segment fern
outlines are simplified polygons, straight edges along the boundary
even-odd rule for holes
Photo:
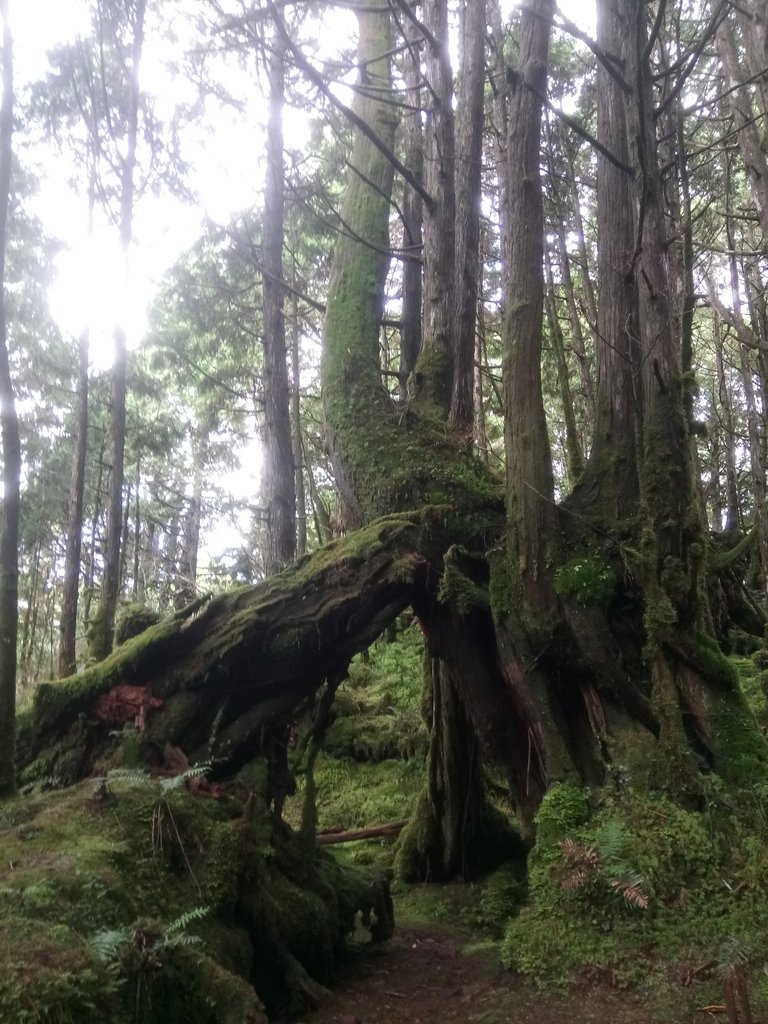
[[[162,792],[165,793],[183,787],[188,780],[200,778],[206,774],[211,770],[211,762],[200,762],[202,763],[189,768],[180,774],[159,780]]]
[[[628,839],[627,834],[620,820],[616,818],[610,818],[600,829],[596,838],[596,842],[603,864],[610,869],[622,863],[625,855]]]
[[[152,781],[150,775],[146,770],[139,768],[122,768],[109,770],[105,779],[109,782],[117,781],[126,783],[130,785],[146,785]]]
[[[643,888],[643,881],[638,875],[636,880],[632,881],[623,880],[614,878],[609,881],[609,887],[622,896],[627,903],[639,909],[647,909],[649,904],[649,899]]]
[[[558,843],[569,871],[561,878],[561,887],[565,890],[575,891],[598,885],[605,891],[606,884],[610,893],[621,896],[626,903],[638,909],[648,909],[649,899],[644,887],[644,881],[638,873],[620,860],[626,846],[627,836],[620,822],[612,818],[601,830],[597,838],[597,847],[566,838]]]
[[[130,931],[124,927],[123,929],[116,929],[104,930],[93,935],[88,941],[88,947],[90,952],[100,963],[105,964],[113,963],[117,960],[121,947],[130,942]]]
[[[180,932],[185,931],[188,925],[194,921],[204,918],[209,912],[209,907],[198,906],[182,913],[181,915],[168,925],[165,931],[165,936],[168,937]]]

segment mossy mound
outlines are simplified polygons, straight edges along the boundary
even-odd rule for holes
[[[506,966],[545,986],[561,986],[599,976],[617,986],[628,985],[665,990],[675,969],[710,964],[709,975],[703,979],[715,1000],[720,986],[715,966],[728,943],[738,942],[740,948],[760,950],[768,924],[768,885],[759,868],[766,838],[745,800],[743,817],[714,778],[705,811],[685,810],[663,796],[625,792],[615,797],[605,797],[589,812],[588,793],[571,786],[557,786],[545,799],[540,810],[537,842],[529,858],[528,899],[522,911],[508,922],[502,945],[502,959]]]
[[[392,929],[391,903],[386,882],[340,865],[281,822],[276,824],[261,800],[242,787],[216,799],[204,792],[191,793],[181,779],[156,781],[139,772],[113,772],[109,777],[55,792],[15,799],[0,805],[0,1020],[65,1024],[127,1024],[138,1019],[147,1024],[266,1024],[267,1013],[303,1010],[316,1001],[360,915],[374,938],[386,937]]]

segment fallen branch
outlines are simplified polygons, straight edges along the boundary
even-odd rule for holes
[[[340,831],[336,828],[320,830],[317,835],[317,841],[319,845],[327,845],[343,843],[363,839],[378,838],[398,835],[408,822],[408,818],[357,830],[347,831]]]

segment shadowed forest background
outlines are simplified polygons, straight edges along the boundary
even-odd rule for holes
[[[597,0],[595,25],[575,24],[549,0],[502,8],[496,0],[378,0],[361,6],[93,0],[77,32],[48,52],[45,74],[14,78],[13,12],[0,0],[4,28],[0,117],[0,424],[3,458],[0,553],[0,828],[3,843],[0,1006],[8,1020],[263,1022],[319,1006],[347,944],[391,938],[396,898],[412,884],[484,880],[479,904],[465,914],[509,969],[539,985],[639,987],[657,1020],[689,1020],[703,984],[733,1024],[768,1006],[763,964],[768,898],[763,862],[768,808],[766,408],[768,181],[768,18],[764,3]],[[235,131],[258,172],[246,208],[223,221],[200,215],[198,236],[157,283],[142,328],[130,286],[162,210],[202,210],[200,169]],[[55,177],[96,257],[64,298],[67,241],[50,233],[43,198]],[[108,353],[92,316],[108,237],[117,256]],[[336,857],[324,848],[350,831],[387,824],[385,843]]]

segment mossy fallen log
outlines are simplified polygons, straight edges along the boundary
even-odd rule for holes
[[[417,513],[386,517],[340,541],[332,543],[261,585],[243,587],[206,599],[153,626],[118,647],[108,659],[69,679],[40,685],[31,708],[19,716],[19,765],[21,782],[42,778],[65,786],[91,773],[103,760],[122,722],[130,720],[140,729],[141,759],[153,764],[167,744],[181,748],[191,761],[212,761],[220,774],[231,773],[268,746],[272,724],[285,721],[327,681],[343,678],[352,655],[366,648],[407,605],[432,601],[431,591],[445,551],[457,536],[478,527],[448,508],[430,508]],[[140,687],[136,715],[110,719],[103,709],[121,701],[121,687]]]
[[[396,821],[388,822],[356,830],[344,830],[328,829],[317,831],[317,841],[319,845],[328,845],[341,844],[358,840],[398,836],[408,823],[408,818]]]

